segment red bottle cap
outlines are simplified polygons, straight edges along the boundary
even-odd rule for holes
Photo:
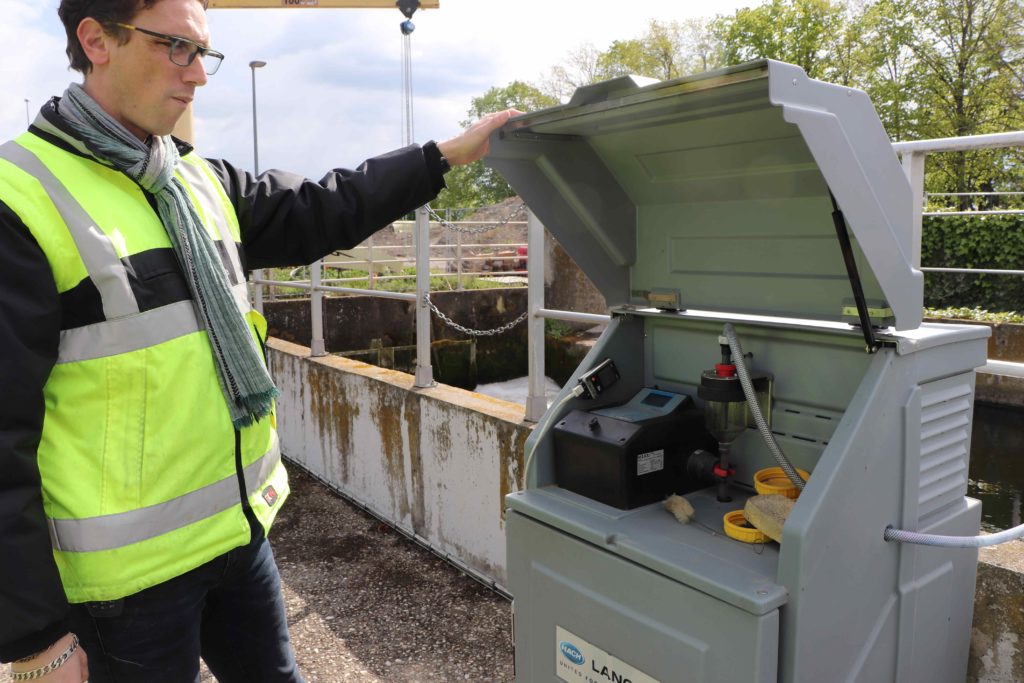
[[[716,364],[715,367],[716,372],[719,377],[732,377],[736,375],[736,366],[733,364]]]

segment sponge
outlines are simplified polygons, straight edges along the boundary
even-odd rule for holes
[[[744,513],[748,521],[755,527],[773,540],[781,543],[782,529],[796,502],[783,495],[769,494],[751,497],[745,504]]]
[[[693,517],[695,513],[694,509],[687,499],[676,494],[673,494],[664,501],[664,507],[675,516],[678,521],[683,524],[689,523]]]

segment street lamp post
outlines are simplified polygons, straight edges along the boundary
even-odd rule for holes
[[[259,170],[258,147],[257,109],[256,96],[256,82],[255,77],[256,69],[266,66],[267,62],[258,60],[255,60],[248,63],[252,74],[252,101],[253,123],[253,137],[254,159],[254,171],[258,176]]]
[[[256,82],[255,77],[256,69],[267,65],[266,61],[254,60],[249,63],[252,76],[252,97],[253,131],[254,171],[254,175],[259,175],[258,140],[257,114],[256,93]],[[262,315],[263,309],[263,284],[254,284],[253,293],[254,306]],[[254,271],[253,275],[254,279],[258,280],[263,279],[264,273],[262,269]]]
[[[29,99],[25,97],[26,115],[26,125],[27,127],[31,125]]]

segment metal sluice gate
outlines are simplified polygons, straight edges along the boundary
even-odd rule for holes
[[[977,550],[915,547],[883,540],[886,527],[971,536],[979,530],[980,504],[966,497],[975,367],[985,364],[987,327],[922,324],[923,275],[912,266],[911,224],[913,195],[873,107],[864,92],[809,79],[800,68],[769,60],[670,81],[650,83],[627,77],[579,89],[568,104],[515,118],[492,138],[489,159],[605,295],[613,315],[606,330],[527,442],[526,487],[506,498],[509,587],[514,596],[517,681],[627,681],[631,683],[910,682],[963,681],[967,667]],[[684,509],[682,524],[662,503],[672,493]],[[749,524],[765,499],[773,502],[767,523]]]

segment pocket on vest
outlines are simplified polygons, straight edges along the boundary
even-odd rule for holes
[[[107,410],[103,441],[101,507],[102,513],[116,512],[138,508],[143,504],[141,495],[144,473],[144,444],[147,386],[146,350],[142,350],[105,358],[106,380],[105,386]]]

